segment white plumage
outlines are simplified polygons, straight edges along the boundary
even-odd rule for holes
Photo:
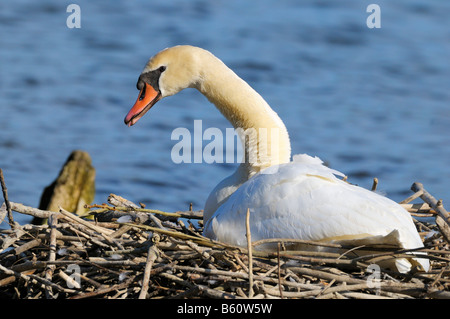
[[[350,184],[335,176],[344,176],[344,174],[324,166],[319,158],[302,155],[294,155],[293,162],[270,167],[250,179],[238,188],[216,211],[205,225],[205,235],[216,240],[240,246],[247,246],[245,220],[248,208],[250,212],[250,230],[253,241],[270,238],[281,238],[311,240],[345,244],[393,247],[415,248],[423,246],[409,213],[394,201],[371,191]],[[394,267],[403,273],[411,269],[411,260],[397,259],[382,265],[389,267]],[[429,265],[428,259],[416,259],[424,270],[428,270]]]

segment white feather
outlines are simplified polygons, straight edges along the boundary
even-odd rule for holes
[[[354,244],[387,245],[406,248],[417,248],[423,246],[409,213],[395,202],[374,192],[347,183],[335,177],[344,174],[323,166],[320,158],[303,155],[294,157],[294,161],[287,164],[281,164],[276,168],[270,167],[241,185],[216,211],[210,220],[206,222],[204,233],[207,237],[240,246],[246,246],[246,230],[245,219],[248,208],[250,212],[251,235],[253,241],[269,238],[286,238]],[[396,260],[395,265],[399,271],[405,272],[411,268],[411,264],[404,260]],[[425,270],[429,269],[428,259],[416,259]],[[270,174],[270,170],[274,170],[275,174]]]

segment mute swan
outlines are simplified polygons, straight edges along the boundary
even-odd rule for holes
[[[218,184],[208,197],[204,210],[204,234],[211,239],[246,247],[246,212],[250,209],[251,239],[283,238],[311,240],[360,245],[394,245],[401,248],[419,248],[423,245],[409,213],[393,201],[374,192],[350,184],[336,177],[344,174],[324,166],[319,158],[306,155],[295,155],[292,162],[289,136],[282,121],[261,96],[214,55],[201,48],[189,46],[176,46],[161,51],[150,59],[138,79],[137,87],[140,92],[136,102],[125,118],[125,124],[132,126],[160,99],[173,95],[186,88],[195,88],[208,98],[232,124],[235,129],[249,130],[254,129],[255,134],[244,135],[243,140],[247,154],[256,154],[256,160],[247,160],[240,164],[236,172]],[[392,260],[382,265],[406,273],[416,266],[418,270],[429,271],[429,259],[411,257]],[[266,129],[266,134],[261,134],[261,129]],[[268,130],[277,134],[268,134]]]

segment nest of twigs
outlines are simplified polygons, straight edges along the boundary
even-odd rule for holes
[[[373,261],[380,257],[399,258],[409,251],[384,249],[375,254],[357,258],[352,254],[339,254],[309,251],[285,251],[287,240],[277,240],[279,249],[273,252],[263,252],[253,248],[260,243],[252,243],[246,248],[235,247],[212,241],[202,236],[202,213],[193,211],[170,213],[144,208],[115,195],[108,197],[108,204],[89,206],[93,219],[80,218],[62,209],[58,212],[44,211],[10,202],[11,211],[49,219],[46,225],[21,225],[11,222],[11,229],[0,230],[0,298],[62,298],[66,299],[95,298],[209,298],[232,299],[261,298],[356,298],[360,299],[381,298],[409,299],[414,298],[450,298],[450,280],[448,230],[448,220],[437,220],[446,212],[441,202],[435,200],[420,186],[411,197],[401,203],[411,212],[426,246],[421,251],[426,251],[432,266],[430,271],[404,274],[373,267]],[[424,203],[408,204],[418,197],[423,199]],[[340,247],[348,250],[361,249],[361,247]],[[313,245],[327,245],[323,243],[304,242]],[[421,217],[427,217],[430,222],[420,221]]]

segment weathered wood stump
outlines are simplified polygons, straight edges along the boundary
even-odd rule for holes
[[[95,169],[92,165],[92,161],[90,156],[87,152],[79,150],[74,150],[70,155],[63,166],[57,178],[48,186],[44,189],[40,200],[39,209],[58,212],[60,206],[68,211],[76,214],[83,217],[89,210],[84,206],[93,202],[95,195]],[[41,224],[46,222],[46,219],[34,218],[33,224]]]

